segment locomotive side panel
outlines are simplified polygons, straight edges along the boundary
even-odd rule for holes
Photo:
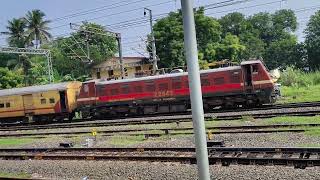
[[[103,116],[113,115],[142,114],[174,112],[183,111],[190,107],[188,75],[185,73],[178,73],[159,76],[143,77],[143,78],[96,82],[96,95],[92,96],[81,96],[80,100],[84,98],[95,98],[97,105],[90,104],[90,101],[87,101],[83,104],[91,108],[90,115],[96,114]],[[265,103],[270,103],[274,84],[272,83],[267,71],[260,61],[249,61],[237,66],[201,71],[201,82],[203,97],[204,107],[207,111],[218,106],[230,108],[235,108],[241,106],[256,106]]]

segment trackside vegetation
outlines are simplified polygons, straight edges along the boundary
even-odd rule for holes
[[[292,68],[293,67],[290,67],[283,71],[281,75],[280,82],[282,86],[281,91],[282,89],[282,97],[279,102],[282,103],[304,102],[320,101],[320,71],[309,72],[305,72],[301,70]]]

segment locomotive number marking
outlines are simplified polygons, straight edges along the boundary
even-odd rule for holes
[[[154,96],[157,97],[161,97],[172,96],[173,94],[173,92],[171,91],[158,91],[154,93]]]

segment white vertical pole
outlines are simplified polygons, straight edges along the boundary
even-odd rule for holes
[[[194,16],[193,9],[193,0],[181,0],[182,13],[183,17],[184,39],[185,54],[187,61],[188,73],[190,92],[191,105],[192,111],[192,115],[194,131],[195,138],[197,159],[198,171],[198,175],[200,180],[209,180],[210,178],[208,156],[207,145],[204,118],[203,104],[202,97],[200,77],[199,67],[198,60],[198,54],[196,36]]]

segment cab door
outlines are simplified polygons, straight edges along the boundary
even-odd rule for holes
[[[242,68],[243,74],[244,78],[243,76],[244,82],[243,82],[244,84],[244,89],[246,93],[252,93],[254,89],[253,82],[252,65],[250,64],[246,64],[248,65],[243,65]]]
[[[33,95],[31,94],[27,94],[29,95],[23,95],[23,102],[25,114],[29,114],[33,113],[35,108],[34,106]]]

